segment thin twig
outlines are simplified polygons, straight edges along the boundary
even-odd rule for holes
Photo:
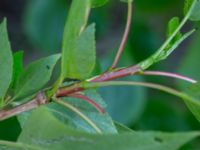
[[[197,81],[193,79],[179,74],[166,72],[156,71],[145,71],[140,74],[142,75],[150,75],[159,76],[163,76],[175,78],[190,82],[191,83],[197,83]]]
[[[72,97],[80,99],[85,101],[93,106],[97,111],[101,113],[105,113],[105,110],[97,103],[93,100],[86,96],[82,94],[75,94],[77,93],[69,95],[69,97]]]
[[[0,110],[0,121],[4,120],[11,117],[15,116],[21,113],[26,111],[31,110],[47,103],[48,103],[48,101],[44,95],[44,93],[39,92],[36,97],[32,100],[26,103],[10,109],[6,109]]]
[[[124,49],[128,36],[130,29],[132,17],[132,1],[130,0],[128,3],[128,8],[127,17],[127,21],[124,34],[119,48],[113,63],[111,67],[111,69],[114,69],[115,68],[117,64]]]

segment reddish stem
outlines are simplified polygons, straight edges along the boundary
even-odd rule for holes
[[[97,108],[95,109],[101,113],[105,113],[105,110],[98,104],[93,100],[86,96],[81,94],[72,94],[67,96],[77,98],[83,100],[84,100],[90,104],[95,108]]]
[[[197,81],[188,77],[173,73],[166,72],[156,71],[146,71],[140,74],[145,75],[150,75],[161,76],[165,76],[179,79],[187,81],[193,83],[197,83]]]
[[[117,64],[124,49],[128,36],[130,30],[132,15],[132,3],[131,0],[128,4],[128,10],[127,21],[124,34],[119,48],[113,63],[111,67],[111,69],[114,69],[115,68]]]

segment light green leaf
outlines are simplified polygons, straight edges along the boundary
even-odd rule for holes
[[[95,25],[93,24],[89,26],[88,26],[82,34],[78,37],[76,42],[75,43],[73,51],[71,51],[71,56],[67,56],[70,57],[68,63],[67,77],[71,78],[80,79],[84,79],[88,77],[90,75],[94,68],[96,60],[95,61],[96,57],[95,38]]]
[[[94,60],[95,56],[94,39],[94,27],[93,25],[87,28],[86,32],[84,30],[87,23],[88,18],[90,10],[90,0],[86,0],[82,1],[78,0],[73,0],[72,3],[71,7],[65,27],[64,35],[63,35],[62,56],[62,78],[71,78],[82,79],[87,77],[91,72],[94,66],[95,61],[90,60]],[[86,62],[83,61],[86,60]]]
[[[91,0],[91,7],[93,8],[102,6],[106,4],[109,0]]]
[[[173,33],[174,31],[175,33],[175,31],[179,25],[180,23],[179,18],[178,17],[174,17],[169,21],[168,25],[167,36],[168,39]],[[176,41],[180,39],[182,35],[180,32],[181,31],[179,31],[172,41],[172,43],[174,43],[173,40]]]
[[[45,84],[49,81],[52,74],[53,69],[60,57],[60,54],[55,54],[42,59],[36,61],[28,65],[25,69],[20,75],[19,79],[17,83],[15,92],[14,99],[18,99],[33,94],[45,86]]]
[[[200,21],[200,1],[198,0],[185,0],[184,9],[184,14],[187,14],[189,10],[190,9],[192,4],[194,3],[192,2],[196,2],[195,6],[191,14],[189,19],[192,21]]]
[[[19,52],[14,53],[13,58],[13,72],[12,79],[11,88],[13,88],[13,90],[16,86],[17,81],[19,77],[19,76],[21,73],[23,69],[23,51],[19,51]]]
[[[11,48],[8,37],[6,24],[6,20],[4,20],[0,25],[0,103],[2,98],[3,99],[8,89],[12,79],[12,72],[13,64]]]
[[[12,148],[12,150],[17,150],[20,148],[30,150],[64,150],[68,149],[73,150],[134,150],[178,150],[182,146],[193,139],[200,135],[198,132],[178,133],[173,133],[151,132],[136,132],[126,133],[115,135],[97,135],[78,132],[71,129],[67,126],[61,122],[56,119],[50,112],[43,108],[39,108],[31,115],[27,121],[23,130],[18,140],[19,143],[8,143],[5,141],[0,141],[0,145],[5,146],[9,146],[6,148]]]

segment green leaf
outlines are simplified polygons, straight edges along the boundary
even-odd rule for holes
[[[14,53],[13,58],[13,72],[12,79],[11,88],[15,89],[14,88],[16,87],[17,81],[19,77],[19,76],[21,73],[23,69],[23,51],[19,51],[19,52]]]
[[[91,7],[93,8],[102,6],[106,4],[109,0],[91,0]]]
[[[96,126],[100,128],[101,132],[106,133],[117,133],[117,131],[111,118],[107,113],[102,114],[100,113],[92,106],[83,100],[78,99],[74,98],[62,98],[62,100],[67,102],[71,104],[77,108],[93,122]],[[70,110],[69,110],[62,106],[58,106],[60,105],[53,103],[48,105],[48,109],[58,118],[63,121],[68,125],[80,131],[84,131],[90,133],[96,133],[96,131],[86,122],[75,113]],[[86,96],[93,100],[103,108],[105,109],[106,107],[106,105],[101,96],[94,90],[89,90],[84,92]]]
[[[194,1],[196,3],[194,8],[191,14],[189,19],[192,21],[200,21],[200,1],[198,0],[185,0],[184,9],[184,14],[187,14],[191,7],[191,6],[193,3]]]
[[[13,150],[25,149],[30,150],[64,150],[68,149],[75,150],[121,150],[168,150],[178,150],[182,146],[193,139],[199,136],[200,133],[196,132],[180,133],[173,133],[151,132],[136,132],[126,133],[115,135],[97,135],[84,133],[75,131],[56,119],[50,112],[43,108],[39,108],[31,115],[25,124],[25,126],[19,138],[17,143],[4,141],[0,141],[0,145],[7,146],[5,150],[9,148]]]
[[[188,12],[194,0],[185,0],[184,3],[184,5],[183,12],[185,16]]]
[[[6,20],[4,20],[0,25],[0,102],[1,104],[1,99],[3,99],[8,89],[12,79],[12,72],[13,64],[11,48],[8,37],[8,35],[6,27]]]
[[[173,34],[178,27],[180,23],[179,18],[177,17],[173,17],[169,22],[168,24],[167,37],[168,38]],[[171,42],[170,45],[172,45],[178,40],[182,37],[182,33],[181,35],[180,30]]]
[[[89,26],[88,26],[82,34],[78,37],[76,42],[75,43],[73,51],[71,51],[71,56],[69,56],[67,68],[67,77],[71,78],[80,79],[84,79],[88,77],[92,72],[95,66],[96,58],[95,38],[95,25],[93,24]]]
[[[19,135],[20,135],[21,129],[20,125],[16,117],[12,117],[12,118],[7,119],[3,121],[0,121],[0,140],[7,140],[16,141]]]
[[[20,75],[16,88],[14,98],[15,99],[24,98],[22,97],[28,96],[33,94],[45,86],[45,84],[49,81],[52,74],[53,69],[60,57],[60,54],[55,54],[41,59],[34,62],[28,65]]]
[[[188,107],[193,114],[200,123],[200,84],[198,83],[194,84],[193,84],[186,89],[188,90],[185,90],[185,93],[189,96],[185,98],[185,102]]]
[[[73,0],[72,3],[71,7],[65,27],[64,35],[63,35],[62,56],[62,78],[72,78],[81,79],[85,78],[91,73],[93,68],[95,64],[95,51],[94,30],[94,25],[93,25],[89,27],[84,31],[88,19],[90,8],[90,0],[86,0],[82,1],[78,0]]]

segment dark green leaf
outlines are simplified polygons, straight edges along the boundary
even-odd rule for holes
[[[198,132],[180,133],[174,133],[150,132],[139,132],[125,133],[117,135],[95,135],[78,132],[71,129],[58,120],[49,112],[45,108],[40,108],[31,115],[27,121],[23,130],[18,140],[19,143],[13,143],[11,144],[4,141],[0,141],[0,145],[6,145],[13,150],[17,150],[20,148],[30,150],[64,150],[68,149],[75,150],[136,150],[178,150],[181,146],[200,135]]]
[[[0,102],[1,104],[1,99],[3,99],[8,89],[12,79],[12,72],[13,64],[11,48],[8,37],[6,24],[6,20],[4,20],[0,25]]]
[[[62,53],[62,78],[73,78],[82,79],[89,75],[91,72],[94,66],[95,60],[94,35],[94,26],[91,26],[84,32],[85,27],[87,23],[88,18],[90,9],[90,0],[86,0],[82,1],[78,0],[73,0],[72,3],[71,7],[65,27],[63,38]],[[82,59],[80,61],[78,57]],[[94,62],[93,62],[90,60],[94,60]],[[85,63],[84,60],[86,60],[86,61]],[[87,61],[89,59],[90,61]],[[87,63],[90,62],[90,64]],[[85,40],[87,39],[88,41]],[[91,57],[92,59],[89,58]]]
[[[45,86],[45,85],[50,79],[53,70],[55,65],[59,59],[60,58],[60,54],[57,54],[50,56],[36,61],[28,65],[20,75],[19,80],[18,80],[15,92],[14,99],[18,98],[22,98],[25,96],[27,96],[33,94]]]
[[[0,121],[0,140],[7,140],[16,141],[19,135],[20,135],[21,129],[20,125],[16,117],[12,117],[12,118],[2,121]]]
[[[93,7],[99,7],[104,5],[110,0],[91,0],[91,7],[95,8]]]
[[[12,79],[11,88],[13,88],[13,90],[16,86],[17,81],[19,77],[19,76],[21,73],[23,69],[23,51],[19,51],[19,52],[14,53],[13,58],[13,72]]]

